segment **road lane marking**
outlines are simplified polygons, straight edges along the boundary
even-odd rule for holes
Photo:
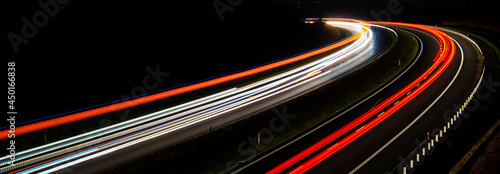
[[[452,81],[451,81],[445,89],[423,112],[408,125],[400,132],[383,146],[374,153],[359,165],[350,172],[348,173],[354,173],[362,167],[377,155],[401,135],[422,117],[447,91],[449,89],[456,79],[462,68],[463,63],[464,59],[463,49],[457,41],[451,37],[457,45],[458,45],[461,51],[461,61],[460,66]]]

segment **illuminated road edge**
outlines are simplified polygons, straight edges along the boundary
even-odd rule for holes
[[[353,62],[371,48],[373,36],[369,25],[365,22],[343,19],[339,19],[328,23],[351,31],[356,34],[335,44],[329,46],[330,50],[341,46],[345,46],[338,51],[313,62],[283,73],[242,87],[234,88],[209,96],[147,115],[63,140],[16,153],[16,164],[7,166],[10,161],[6,156],[0,159],[2,167],[0,172],[11,171],[18,168],[26,167],[13,172],[51,172],[95,158],[112,152],[189,126],[259,101],[306,83],[330,73],[332,68],[337,68]],[[318,54],[310,52],[284,61],[289,63]],[[262,66],[242,73],[246,75],[259,72]],[[227,78],[222,77],[221,84]],[[274,68],[278,65],[273,63]],[[45,123],[41,121],[38,125]]]
[[[376,23],[388,25],[409,27],[425,31],[432,34],[439,40],[440,46],[439,52],[434,59],[434,64],[421,75],[411,83],[398,92],[359,117],[333,133],[289,159],[266,173],[278,173],[287,171],[287,173],[304,173],[352,142],[388,117],[414,98],[423,91],[439,77],[445,70],[451,62],[454,56],[456,50],[455,43],[460,46],[455,40],[440,30],[451,31],[435,27],[431,27],[422,25],[388,22],[379,22],[373,21],[372,23]],[[333,145],[326,147],[329,143],[344,135],[344,137]],[[349,134],[347,133],[358,127],[360,128]],[[371,118],[371,120],[363,125],[360,125]],[[324,151],[318,151],[323,148],[327,148]],[[479,49],[476,44],[472,42]],[[311,154],[316,153],[315,156]],[[302,160],[306,158],[308,160]]]

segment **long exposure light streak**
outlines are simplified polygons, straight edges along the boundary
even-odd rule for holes
[[[14,172],[39,172],[43,169],[50,168],[54,169],[59,163],[76,164],[76,161],[66,163],[77,158],[80,162],[84,159],[89,160],[104,154],[110,153],[118,149],[126,147],[189,126],[262,100],[299,86],[324,75],[329,72],[331,68],[343,65],[340,63],[355,57],[359,57],[359,54],[369,48],[373,37],[369,25],[365,22],[343,19],[339,19],[340,23],[334,24],[350,30],[355,34],[347,39],[342,40],[340,45],[324,47],[313,52],[324,49],[315,53],[307,53],[283,61],[289,63],[315,55],[343,45],[343,48],[320,59],[299,67],[245,86],[228,90],[191,102],[140,117],[141,119],[128,121],[107,127],[88,133],[80,135],[46,145],[20,152],[15,166],[6,166],[0,169],[2,172],[21,167],[25,167]],[[278,67],[278,64],[273,63],[259,68],[267,69]],[[7,157],[1,159],[2,165],[6,165]],[[258,73],[253,68],[250,72]],[[49,158],[49,161],[41,162]]]
[[[448,35],[436,29],[421,25],[403,23],[385,22],[381,22],[373,21],[372,23],[397,25],[415,28],[431,33],[439,39],[440,45],[439,51],[434,60],[434,64],[414,81],[395,94],[356,119],[303,151],[296,155],[269,171],[266,173],[278,173],[283,171],[327,145],[360,125],[364,122],[384,109],[388,109],[381,113],[375,118],[327,149],[314,156],[290,171],[290,173],[303,173],[341,149],[374,127],[399,109],[414,98],[424,90],[438,78],[448,66],[453,58],[455,53],[455,46]],[[395,104],[390,105],[395,102]]]

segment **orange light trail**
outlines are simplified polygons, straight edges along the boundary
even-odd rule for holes
[[[223,83],[252,75],[269,70],[308,58],[331,50],[352,42],[360,38],[363,32],[359,32],[351,36],[333,44],[287,59],[258,67],[245,71],[225,76],[202,82],[166,91],[138,98],[89,110],[76,113],[35,123],[30,124],[17,127],[15,131],[16,136],[65,124],[93,117],[132,107],[178,95],[189,92]],[[9,128],[4,130],[0,131],[0,140],[8,138]],[[367,23],[363,21],[342,19],[346,21],[357,22],[369,27]]]

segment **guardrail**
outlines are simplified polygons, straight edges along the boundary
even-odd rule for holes
[[[456,112],[452,112],[447,116],[448,120],[446,120],[431,132],[427,134],[427,138],[421,143],[405,158],[401,160],[402,162],[393,169],[390,173],[396,173],[405,174],[414,168],[416,164],[420,164],[422,161],[424,156],[429,155],[428,151],[434,150],[435,146],[435,143],[440,142],[440,137],[442,141],[443,135],[449,132],[448,130],[453,126],[462,113],[466,108],[475,95],[481,84],[484,76],[485,68],[483,65],[481,77],[473,89],[468,92],[468,96],[463,99],[460,106],[455,108]]]

